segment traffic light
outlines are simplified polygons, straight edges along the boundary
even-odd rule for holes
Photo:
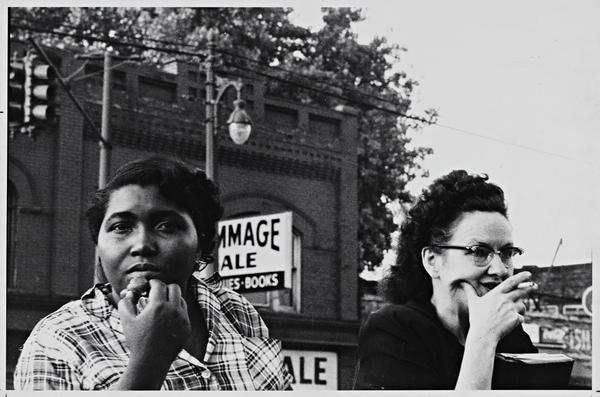
[[[55,120],[55,110],[56,106],[55,99],[56,90],[55,85],[56,74],[53,69],[33,52],[29,51],[22,57],[15,56],[11,59],[9,67],[9,127],[23,127],[31,130],[44,124],[53,124]]]
[[[25,123],[32,123],[36,124],[45,123],[53,123],[55,116],[55,109],[56,105],[54,101],[56,92],[55,83],[56,74],[50,65],[44,62],[34,54],[29,54],[25,60],[25,84],[24,117]]]
[[[24,106],[25,94],[26,90],[25,83],[26,76],[25,69],[25,64],[23,60],[15,57],[10,61],[9,68],[9,107],[8,111],[9,123],[10,126],[18,126],[23,124],[25,115]]]

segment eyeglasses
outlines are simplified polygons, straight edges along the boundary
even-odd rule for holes
[[[512,259],[514,256],[523,254],[524,250],[520,248],[512,246],[504,247],[498,250],[495,250],[488,246],[482,245],[459,246],[453,245],[442,245],[434,244],[431,246],[443,249],[455,249],[467,251],[468,254],[473,256],[474,264],[478,266],[487,266],[492,260],[495,254],[497,254],[505,265],[512,265]]]

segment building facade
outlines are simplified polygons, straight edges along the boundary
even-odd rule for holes
[[[308,106],[266,95],[266,81],[230,71],[221,73],[224,77],[244,80],[243,96],[254,124],[251,138],[242,146],[235,145],[221,126],[217,135],[217,178],[225,211],[224,219],[291,211],[293,222],[293,288],[279,291],[249,293],[248,297],[257,307],[275,338],[282,340],[287,362],[294,374],[296,389],[350,389],[352,384],[359,319],[357,280],[357,129],[356,114],[349,108],[328,109]],[[99,147],[95,133],[63,90],[58,89],[59,119],[55,126],[45,127],[34,134],[34,139],[17,132],[9,139],[8,160],[7,361],[7,387],[11,387],[14,368],[20,348],[37,321],[70,300],[76,299],[94,283],[94,247],[89,237],[83,213],[98,183]],[[198,66],[177,61],[160,70],[149,66],[124,64],[113,69],[110,171],[130,160],[152,153],[174,156],[204,169],[205,145],[205,77]],[[79,70],[86,78],[72,79],[71,89],[99,127],[102,101],[102,63],[77,59],[74,53],[48,48],[48,52],[58,65],[63,76],[71,76]],[[218,124],[224,126],[236,93],[227,93],[223,97]],[[22,49],[22,43],[11,43],[11,52]]]
[[[548,267],[525,266],[520,270],[526,270],[532,272],[532,278],[539,286],[538,290],[529,301],[524,327],[540,351],[550,353],[564,353],[575,360],[571,376],[570,387],[577,388],[590,389],[592,385],[592,322],[591,313],[585,309],[582,301],[586,290],[591,289],[592,283],[592,262],[588,263]]]

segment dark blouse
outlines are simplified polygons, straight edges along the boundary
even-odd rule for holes
[[[444,327],[438,317],[434,307],[429,301],[410,301],[403,305],[390,304],[375,312],[371,313],[361,328],[359,335],[357,374],[354,389],[454,389],[458,377],[464,351],[464,347],[453,334]],[[506,353],[527,353],[538,352],[520,325],[500,341],[495,351]]]

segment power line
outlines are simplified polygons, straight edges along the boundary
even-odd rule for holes
[[[557,153],[547,151],[543,150],[533,147],[512,142],[493,137],[459,128],[454,127],[439,123],[435,123],[435,125],[444,128],[472,136],[475,136],[479,138],[488,140],[503,144],[508,146],[512,146],[542,154],[556,157],[585,164],[589,166],[595,166],[595,164],[591,162],[567,156]]]
[[[341,94],[331,92],[316,88],[313,86],[263,72],[261,72],[230,62],[225,65],[231,67],[241,70],[296,86],[307,90],[323,94],[355,104],[382,111],[398,116],[425,123],[431,124],[431,121],[421,117],[408,115],[398,111],[348,97]],[[56,35],[63,37],[71,37],[91,41],[103,42],[118,47],[133,47],[142,49],[175,54],[193,56],[205,55],[205,54],[151,46],[137,43],[130,43],[108,38],[102,38],[90,35],[86,35],[60,32],[24,25],[10,25],[11,30],[14,28]],[[392,106],[396,106],[396,104],[389,101],[384,101]]]
[[[232,62],[226,62],[226,66],[231,67],[296,86],[307,90],[326,95],[357,104],[428,124],[434,124],[440,127],[476,137],[527,150],[547,155],[581,163],[591,166],[596,166],[591,162],[574,158],[557,153],[546,151],[482,134],[451,126],[432,122],[420,117],[407,115],[397,111],[354,99],[343,95],[318,89],[313,86],[270,74],[245,67]],[[10,28],[51,34],[63,37],[71,37],[84,40],[101,42],[120,47],[130,47],[180,55],[195,56],[206,56],[204,52],[194,52],[158,47],[137,43],[125,42],[109,38],[104,38],[88,35],[59,32],[32,26],[11,24]],[[221,53],[250,61],[264,68],[276,69],[286,73],[295,75],[310,79],[310,77],[287,69],[265,65],[248,57],[233,54],[225,50],[217,50]],[[195,47],[191,45],[164,40],[144,38],[145,41],[151,41],[169,45],[189,47]],[[396,104],[377,96],[357,90],[353,90],[364,96],[372,97],[393,106]],[[318,82],[335,88],[344,89],[344,87],[325,82]],[[67,24],[62,27],[69,27]]]
[[[382,107],[374,104],[361,101],[336,93],[324,91],[309,85],[293,81],[277,76],[272,75],[229,62],[224,62],[225,65],[232,67],[274,80],[280,81],[289,84],[311,91],[328,95],[335,98],[340,99],[356,104],[368,107],[372,109],[380,110],[397,116],[429,124],[433,124],[431,121],[421,117],[415,116],[407,115],[398,111]]]
[[[255,59],[242,55],[233,53],[226,50],[220,49],[216,49],[217,52],[248,61],[258,65],[264,68],[267,68],[277,70],[309,80],[315,78],[312,76],[310,76],[278,66],[265,65],[259,61]],[[393,103],[386,99],[374,94],[363,92],[356,88],[352,87],[348,87],[327,82],[319,79],[318,83],[334,88],[346,90],[350,90],[359,94],[360,95],[376,99],[383,102],[388,103]]]
[[[132,47],[144,50],[152,50],[160,52],[198,57],[204,57],[207,55],[203,52],[192,52],[180,50],[158,47],[137,43],[124,42],[116,39],[98,37],[90,35],[68,33],[23,25],[16,25],[10,24],[9,29],[19,29],[60,36],[63,37],[70,37],[95,42],[102,42],[117,47]]]
[[[220,53],[239,58],[256,64],[264,68],[274,69],[309,80],[315,78],[312,76],[308,76],[282,67],[266,65],[255,59],[238,54],[233,53],[226,50],[217,48],[216,51]],[[373,98],[379,101],[391,104],[395,104],[394,103],[377,95],[364,92],[352,87],[347,87],[320,80],[319,83],[334,88],[346,90],[351,90],[363,96]],[[168,40],[150,38],[145,36],[142,40],[179,47],[197,48],[197,46]],[[63,34],[78,38],[83,34],[79,34],[51,31],[38,27],[31,27],[34,29],[53,34]],[[75,26],[62,23],[59,28],[64,28],[76,30],[81,28]],[[120,37],[136,40],[140,40],[140,38],[132,35],[120,35]],[[88,40],[94,36],[86,36],[85,39]],[[158,51],[163,51],[154,47],[147,49],[154,49]],[[106,37],[108,36],[107,32],[103,32]],[[362,51],[365,51],[360,47],[358,48]]]
[[[30,25],[29,26],[21,25],[11,25],[11,28],[17,27],[17,28],[62,36],[70,37],[92,41],[104,42],[116,46],[130,46],[148,50],[153,50],[165,52],[175,53],[183,55],[193,55],[197,56],[197,54],[179,50],[167,49],[135,43],[131,43],[120,41],[115,39],[103,38],[95,36],[80,34],[61,32],[45,29]],[[313,77],[286,69],[262,64],[261,62],[248,57],[231,53],[225,50],[216,49],[219,52],[231,56],[247,60],[255,63],[264,68],[276,69],[286,73],[296,75],[308,80]],[[340,89],[351,90],[360,95],[370,97],[389,104],[394,105],[396,104],[382,97],[358,90],[322,81],[318,83]],[[187,44],[164,40],[148,38],[144,38],[143,41],[149,41],[176,46],[191,47],[195,48],[195,46]],[[61,27],[76,29],[76,26],[62,24]],[[140,39],[134,36],[129,35],[124,37],[135,39]]]
[[[162,39],[159,39],[148,37],[147,36],[142,38],[135,35],[130,35],[119,33],[120,37],[136,40],[141,40],[168,45],[192,48],[196,49],[198,47],[195,45],[189,44]],[[81,29],[80,27],[73,25],[69,25],[61,22],[60,28],[66,28],[76,30]],[[102,32],[105,33],[107,32]]]

